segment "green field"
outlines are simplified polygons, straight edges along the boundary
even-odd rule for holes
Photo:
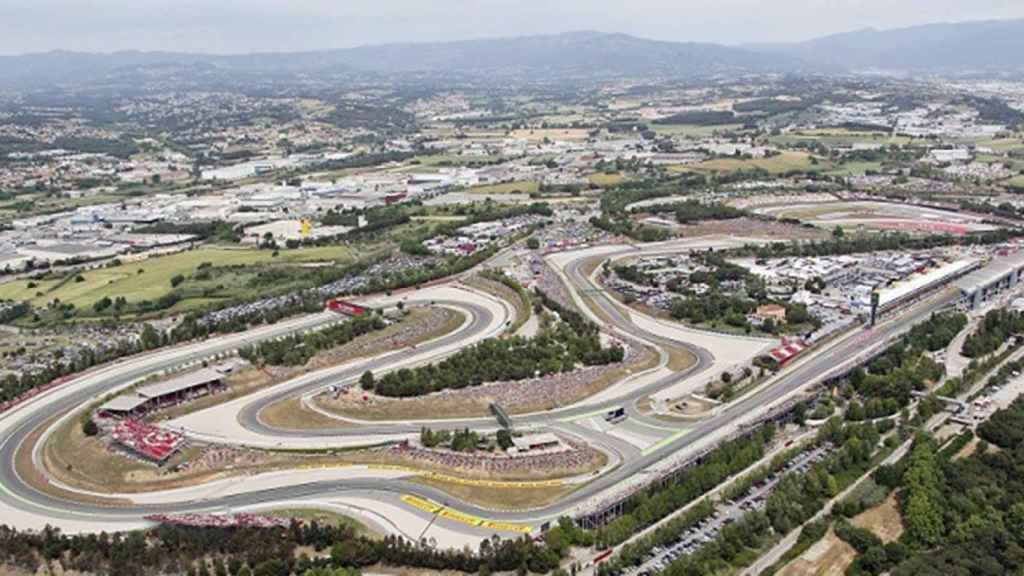
[[[857,143],[871,143],[885,145],[903,145],[910,142],[910,138],[901,136],[892,136],[883,133],[865,132],[855,132],[836,130],[810,131],[769,137],[769,143],[776,145],[791,145],[800,143],[817,142],[827,146],[847,146]]]
[[[179,274],[187,279],[180,287],[200,292],[205,288],[213,295],[186,299],[176,304],[172,311],[183,311],[203,306],[219,299],[245,295],[245,282],[255,273],[253,268],[221,271],[213,279],[205,281],[190,278],[201,264],[208,262],[215,268],[236,266],[257,267],[271,267],[301,263],[330,261],[346,264],[354,260],[351,251],[344,245],[281,250],[276,258],[272,251],[251,249],[204,248],[82,272],[78,282],[75,276],[38,280],[22,280],[0,284],[0,298],[30,301],[35,306],[41,306],[57,298],[62,302],[74,304],[81,312],[89,313],[93,303],[105,297],[114,298],[123,297],[130,303],[157,299],[172,291],[171,279]]]
[[[516,181],[504,183],[488,185],[474,186],[468,190],[469,193],[478,194],[505,194],[520,193],[527,194],[539,191],[539,184],[535,181]]]
[[[1003,185],[1009,188],[1016,190],[1024,190],[1024,175],[1020,175],[1009,179],[1002,182]]]
[[[679,125],[651,124],[650,127],[654,132],[660,135],[692,137],[698,138],[710,136],[717,132],[730,131],[734,131],[742,128],[743,124],[733,124],[706,126],[694,125],[687,125],[683,124]]]
[[[720,172],[732,172],[759,169],[764,170],[771,174],[780,174],[795,170],[806,171],[821,171],[831,169],[832,166],[830,162],[822,160],[817,164],[813,163],[810,155],[802,152],[785,151],[779,155],[768,158],[742,159],[736,158],[721,158],[690,165],[669,165],[669,171],[680,173],[697,172],[701,173]]]
[[[833,176],[841,176],[862,175],[869,171],[879,171],[882,166],[880,162],[872,162],[865,161],[861,162],[847,162],[837,165],[832,169],[824,173]]]
[[[627,179],[626,177],[620,173],[614,173],[610,174],[602,172],[592,173],[587,177],[590,183],[598,186],[607,187],[614,186],[620,184]]]
[[[426,155],[418,156],[413,159],[416,163],[411,164],[410,168],[429,167],[454,166],[466,166],[487,165],[497,161],[506,161],[511,157],[505,156],[476,156],[468,155],[438,154],[436,155]]]

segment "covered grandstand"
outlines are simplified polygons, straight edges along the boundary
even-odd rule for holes
[[[1024,273],[1024,252],[1019,252],[1015,254],[995,259],[986,266],[959,279],[954,284],[960,291],[962,305],[969,309],[977,309],[993,298],[1016,286]]]
[[[980,263],[977,259],[965,259],[945,264],[909,278],[879,292],[878,312],[883,313],[917,299],[921,294],[961,276],[968,277],[974,275],[969,273],[979,267]]]
[[[101,417],[124,418],[138,417],[152,410],[208,394],[223,385],[223,374],[215,370],[205,368],[164,381],[139,387],[135,392],[116,397],[103,404],[98,412]]]

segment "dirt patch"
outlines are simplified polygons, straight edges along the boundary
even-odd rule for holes
[[[673,402],[670,408],[671,412],[678,415],[688,417],[694,417],[705,416],[715,408],[715,404],[691,395],[680,400]]]
[[[843,576],[847,568],[854,560],[857,553],[850,545],[838,538],[830,528],[828,534],[798,557],[785,566],[778,572],[778,576]]]
[[[852,523],[860,527],[868,529],[875,533],[885,544],[898,540],[904,530],[903,522],[896,493],[894,492],[881,504],[863,512],[854,518]]]
[[[974,454],[977,450],[979,445],[980,439],[975,437],[965,445],[954,455],[953,460],[958,460],[967,458]]]
[[[283,518],[294,519],[304,523],[316,522],[322,526],[347,526],[353,529],[356,534],[376,539],[381,539],[383,535],[374,530],[359,520],[332,510],[323,510],[315,508],[278,509],[267,514],[271,516]]]

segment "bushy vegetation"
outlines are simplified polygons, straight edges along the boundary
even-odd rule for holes
[[[777,428],[770,423],[762,426],[750,435],[724,443],[713,451],[701,462],[675,477],[673,481],[662,485],[655,485],[637,494],[625,502],[623,515],[597,531],[596,539],[602,546],[614,546],[626,540],[637,532],[667,516],[717,486],[731,475],[743,470],[763,457],[767,445],[774,436]]]
[[[571,545],[590,545],[590,535],[572,525],[568,519],[561,519],[538,543],[528,537],[504,540],[496,536],[482,541],[477,551],[433,548],[393,536],[377,540],[355,535],[352,527],[293,522],[288,528],[207,528],[160,526],[146,533],[140,531],[117,534],[64,535],[52,527],[36,532],[20,532],[0,525],[0,562],[34,572],[44,566],[62,566],[63,570],[114,576],[154,576],[160,574],[193,574],[199,576],[347,576],[359,574],[360,568],[379,564],[398,568],[406,567],[436,572],[451,570],[472,573],[528,571],[543,574],[555,570]]]
[[[1024,330],[1024,314],[1004,309],[997,309],[987,313],[975,332],[971,334],[965,339],[961,353],[968,358],[979,358],[997,350],[1015,336]]]
[[[897,546],[889,545],[882,547],[866,537],[859,537],[860,549],[868,545],[854,565],[854,574],[879,574],[887,570],[894,576],[968,574],[1012,574],[1024,567],[1024,502],[1024,451],[1021,443],[1024,420],[1024,402],[1018,401],[1009,408],[999,412],[979,428],[979,435],[983,440],[974,454],[962,459],[943,458],[934,441],[926,436],[918,437],[910,454],[879,478],[900,491],[901,509],[906,529]],[[986,450],[989,442],[1001,448],[998,452]]]
[[[660,204],[644,207],[643,211],[651,213],[663,213],[668,212],[673,213],[676,220],[681,224],[688,224],[708,220],[728,220],[744,216],[747,212],[719,202],[706,203],[691,199],[680,202]]]
[[[280,366],[294,366],[304,364],[320,351],[343,345],[365,334],[382,329],[388,325],[379,315],[370,314],[353,318],[341,324],[305,334],[296,334],[282,339],[263,342],[239,349],[239,356],[259,366],[269,365]]]
[[[623,361],[624,351],[621,346],[602,347],[596,332],[580,334],[567,322],[557,321],[533,338],[514,337],[502,339],[492,338],[474,344],[439,362],[415,368],[404,368],[378,377],[375,389],[382,396],[403,397],[419,396],[446,389],[458,389],[501,380],[521,380],[559,372],[569,372],[582,365],[602,365]]]
[[[948,234],[936,234],[925,236],[914,236],[899,232],[888,232],[880,234],[851,237],[846,235],[840,237],[834,236],[828,239],[796,243],[792,242],[777,242],[731,250],[731,254],[753,256],[763,258],[800,256],[805,257],[850,254],[892,250],[925,250],[937,247],[959,245],[965,246],[998,244],[1023,235],[1024,231],[1003,229],[995,231],[959,236]]]
[[[666,117],[654,120],[654,124],[669,125],[691,125],[706,126],[725,125],[737,123],[737,119],[732,111],[724,110],[726,111],[700,111],[682,112]]]

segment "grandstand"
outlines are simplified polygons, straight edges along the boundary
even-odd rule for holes
[[[539,433],[525,436],[512,438],[512,442],[516,451],[520,453],[541,450],[553,449],[561,446],[560,439],[555,434],[549,433]]]
[[[188,373],[166,381],[140,387],[133,393],[116,397],[103,404],[97,413],[102,417],[113,418],[136,418],[154,409],[174,404],[211,393],[215,389],[223,386],[223,374],[215,370],[205,368],[200,370]]]
[[[184,445],[185,439],[182,435],[175,432],[165,430],[155,426],[130,419],[124,419],[118,423],[112,432],[112,438],[114,442],[134,455],[151,462],[161,464],[173,455]]]
[[[960,290],[962,306],[969,309],[978,309],[986,302],[1014,287],[1019,283],[1024,270],[1024,251],[1016,254],[996,259],[984,267],[957,280],[954,285]]]

